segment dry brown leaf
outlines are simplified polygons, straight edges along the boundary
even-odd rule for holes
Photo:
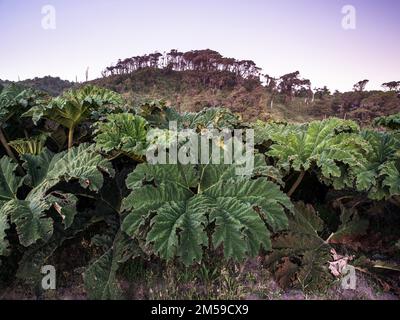
[[[345,270],[347,266],[349,261],[350,261],[355,257],[353,256],[343,256],[338,254],[335,249],[331,249],[331,253],[333,260],[334,261],[329,261],[329,269],[334,276],[337,277],[341,277],[344,273],[343,271]]]

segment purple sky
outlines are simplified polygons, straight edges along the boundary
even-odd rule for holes
[[[252,59],[268,74],[275,76],[298,70],[316,86],[326,85],[332,89],[350,90],[355,82],[366,78],[371,80],[367,89],[379,89],[382,82],[400,79],[400,0],[230,0],[161,0],[143,1],[129,0],[0,0],[0,79],[15,80],[47,75],[52,75],[71,80],[84,80],[85,69],[89,66],[89,79],[100,77],[100,71],[118,59],[156,51],[162,52],[174,48],[185,50],[210,48],[218,51],[223,55],[240,59]],[[52,4],[56,10],[56,30],[46,30],[42,28],[42,5]],[[356,30],[346,30],[342,28],[342,7],[349,4],[356,8]]]

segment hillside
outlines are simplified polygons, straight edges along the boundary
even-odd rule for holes
[[[29,87],[44,91],[53,96],[57,96],[65,90],[71,88],[75,83],[65,80],[63,80],[58,77],[44,76],[46,77],[40,78],[37,77],[33,79],[29,79],[18,82],[20,84]]]
[[[52,96],[57,96],[65,90],[70,88],[75,84],[67,80],[63,80],[58,77],[46,76],[41,78],[36,76],[34,79],[28,79],[20,81],[14,82],[15,83],[24,86],[29,87],[46,92],[47,93]],[[6,85],[12,83],[12,81],[4,80],[0,80],[0,85]]]
[[[129,74],[115,75],[97,79],[90,83],[111,89],[123,94],[133,105],[139,105],[144,101],[150,99],[163,99],[181,111],[199,111],[204,108],[209,107],[224,106],[242,115],[245,121],[258,119],[265,120],[270,118],[289,121],[302,122],[314,119],[320,119],[330,116],[335,116],[357,120],[362,123],[368,122],[375,117],[400,112],[400,97],[395,91],[373,91],[337,93],[324,95],[313,99],[295,96],[288,99],[286,95],[269,91],[262,83],[253,80],[237,79],[232,74],[230,78],[225,74],[218,72],[211,74],[202,72],[186,71],[176,71],[145,68]],[[216,87],[212,84],[216,81],[210,81],[213,77],[229,79],[222,86]],[[204,82],[204,77],[209,80]]]
[[[197,112],[205,108],[223,106],[241,114],[244,120],[253,120],[257,119],[266,120],[272,118],[279,120],[290,120],[298,122],[307,121],[312,115],[313,108],[301,98],[296,98],[289,102],[283,102],[278,96],[271,109],[271,99],[272,95],[259,81],[238,79],[231,75],[228,81],[224,82],[223,86],[217,88],[208,82],[204,83],[201,79],[213,77],[223,78],[220,72],[216,72],[211,75],[203,72],[183,71],[167,71],[158,69],[146,68],[137,71],[131,74],[114,75],[98,79],[90,83],[111,89],[123,94],[127,99],[135,105],[139,105],[147,100],[160,99],[165,100],[168,105],[174,106],[181,112],[188,111]],[[315,118],[320,117],[316,114]]]
[[[169,105],[173,105],[180,111],[198,111],[206,107],[224,106],[230,108],[232,111],[242,113],[245,119],[249,119],[257,117],[264,119],[268,118],[269,114],[266,109],[268,101],[268,95],[263,86],[258,81],[241,79],[228,72],[216,72],[208,73],[200,71],[181,71],[165,70],[146,68],[137,71],[131,74],[121,75],[114,75],[95,80],[93,84],[111,89],[123,94],[131,102],[135,105],[139,105],[144,101],[151,99],[161,99],[166,100]]]

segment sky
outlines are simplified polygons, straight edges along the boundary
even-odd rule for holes
[[[0,0],[0,79],[17,80],[51,75],[74,81],[77,76],[79,82],[85,79],[85,71],[89,66],[89,79],[99,78],[103,69],[120,59],[157,51],[161,52],[177,49],[183,51],[208,48],[218,51],[224,56],[252,60],[269,75],[276,76],[299,70],[302,77],[310,79],[314,88],[327,85],[331,90],[351,90],[354,83],[360,80],[370,79],[367,89],[381,89],[381,83],[400,79],[400,0],[207,0],[22,0]],[[342,8],[349,4],[356,10],[343,13]],[[53,6],[55,15],[46,8]]]

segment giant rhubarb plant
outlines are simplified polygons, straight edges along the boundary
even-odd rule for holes
[[[80,123],[86,119],[97,109],[106,105],[117,105],[122,103],[122,99],[120,95],[110,90],[93,86],[86,86],[79,89],[73,89],[66,91],[63,95],[53,99],[48,104],[44,104],[34,107],[24,114],[23,116],[29,116],[36,123],[42,118],[46,118],[55,121],[68,129],[68,148],[72,148],[73,142],[74,130]]]
[[[103,152],[108,153],[113,157],[124,154],[136,160],[143,161],[147,146],[147,122],[144,118],[128,113],[121,113],[117,114],[112,114],[107,116],[104,121],[95,122],[95,140],[97,149]]]
[[[315,121],[311,122],[307,125],[291,125],[286,127],[274,129],[269,135],[272,141],[272,145],[266,155],[276,158],[276,164],[288,173],[293,171],[297,174],[297,178],[288,192],[288,196],[292,195],[301,183],[307,171],[313,172],[325,183],[333,186],[338,189],[353,185],[354,177],[352,169],[361,166],[364,153],[368,151],[369,145],[358,133],[359,129],[355,122],[333,118],[323,121]]]
[[[4,148],[8,156],[12,158],[15,162],[17,160],[9,145],[5,132],[4,127],[6,127],[8,121],[12,118],[16,119],[21,116],[21,114],[30,108],[36,106],[39,100],[46,96],[41,92],[36,90],[30,89],[25,88],[17,85],[10,85],[1,90],[0,95],[0,141]]]
[[[257,157],[255,176],[236,176],[234,165],[187,165],[173,164],[159,165],[141,164],[127,177],[127,187],[133,191],[124,201],[124,207],[128,214],[121,227],[130,237],[137,238],[145,247],[167,261],[179,257],[186,266],[202,260],[204,250],[222,248],[226,259],[240,260],[248,256],[256,256],[261,248],[271,249],[270,230],[277,231],[286,228],[288,222],[285,209],[292,210],[292,205],[288,197],[272,182],[260,173],[269,171],[261,169],[263,160]]]
[[[380,200],[384,198],[388,199],[390,197],[400,195],[400,156],[399,152],[400,148],[400,141],[396,135],[388,132],[365,131],[361,134],[370,145],[372,149],[368,152],[363,160],[362,166],[357,168],[356,173],[356,186],[359,191],[366,191],[371,199]]]
[[[113,171],[111,164],[94,151],[94,147],[84,144],[61,153],[55,154],[45,149],[38,155],[26,154],[22,156],[28,173],[24,178],[19,177],[14,174],[17,165],[9,158],[5,156],[0,160],[0,255],[6,255],[8,251],[8,242],[5,231],[10,227],[10,223],[15,224],[20,244],[27,247],[40,240],[45,241],[49,240],[53,233],[54,220],[47,215],[48,210],[53,207],[59,215],[65,229],[70,227],[76,214],[76,205],[77,197],[73,194],[57,190],[57,185],[61,182],[77,181],[82,187],[97,192],[103,184],[103,172],[112,175]],[[25,181],[32,189],[22,200],[18,194],[18,189]]]

